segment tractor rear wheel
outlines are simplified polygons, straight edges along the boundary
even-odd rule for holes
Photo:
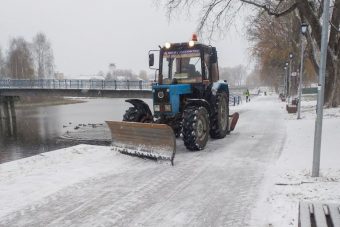
[[[135,107],[130,107],[125,113],[123,116],[123,121],[134,122],[140,122],[145,123],[152,122],[147,116],[149,115],[143,111],[138,109]]]
[[[207,143],[209,136],[209,130],[210,124],[208,111],[203,107],[192,106],[185,109],[183,115],[183,121],[182,128],[183,140],[185,145],[188,150],[195,151],[204,149]]]
[[[219,139],[223,138],[228,134],[229,130],[229,101],[226,92],[221,92],[216,95],[216,101],[213,112],[211,116],[211,124],[210,135],[212,138]]]

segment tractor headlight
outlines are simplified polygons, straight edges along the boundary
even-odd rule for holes
[[[164,110],[167,112],[171,112],[171,105],[164,105]]]
[[[154,111],[160,111],[160,105],[154,105]]]
[[[195,41],[191,40],[189,42],[189,47],[193,47],[195,45]]]
[[[165,48],[168,49],[171,47],[171,44],[168,42],[165,43]]]
[[[158,97],[161,99],[164,98],[164,92],[163,91],[159,91],[158,93]]]

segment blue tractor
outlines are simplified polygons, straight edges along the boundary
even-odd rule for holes
[[[215,139],[222,139],[235,128],[238,118],[238,113],[229,114],[229,91],[228,84],[224,81],[219,79],[218,61],[216,48],[211,46],[199,43],[194,39],[189,42],[181,43],[167,43],[159,50],[159,67],[157,67],[155,82],[152,86],[153,108],[153,114],[148,105],[144,101],[137,99],[131,99],[125,100],[133,105],[126,112],[123,117],[123,122],[139,122],[138,127],[144,129],[137,133],[131,130],[123,132],[124,127],[119,125],[120,131],[115,133],[115,135],[119,134],[130,135],[132,140],[143,135],[134,145],[143,143],[142,147],[155,140],[160,141],[161,144],[167,144],[166,140],[169,140],[169,130],[176,137],[182,136],[185,146],[188,150],[195,151],[204,149],[210,136]],[[167,125],[169,129],[166,134],[161,130],[153,134],[153,140],[149,136],[156,124]],[[149,67],[155,66],[155,55],[154,51],[149,51]],[[156,152],[156,156],[163,156]],[[143,157],[145,153],[141,153]]]

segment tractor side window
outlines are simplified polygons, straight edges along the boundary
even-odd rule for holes
[[[204,79],[210,79],[209,66],[210,68],[210,55],[206,53],[205,55],[204,53],[204,66],[206,67],[204,67],[206,78]]]
[[[163,77],[163,83],[166,84],[170,84],[172,79],[171,73],[171,69],[172,69],[174,63],[174,59],[170,57],[166,58],[164,58],[163,63],[162,73]]]

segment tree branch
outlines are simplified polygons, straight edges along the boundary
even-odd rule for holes
[[[268,15],[274,16],[277,17],[283,16],[287,14],[288,14],[293,11],[297,8],[297,4],[296,2],[293,4],[288,8],[280,12],[274,12],[276,11],[278,7],[273,11],[267,5],[261,4],[258,3],[250,0],[239,0],[242,2],[261,8],[268,13]],[[282,1],[279,2],[279,3],[280,4]]]

